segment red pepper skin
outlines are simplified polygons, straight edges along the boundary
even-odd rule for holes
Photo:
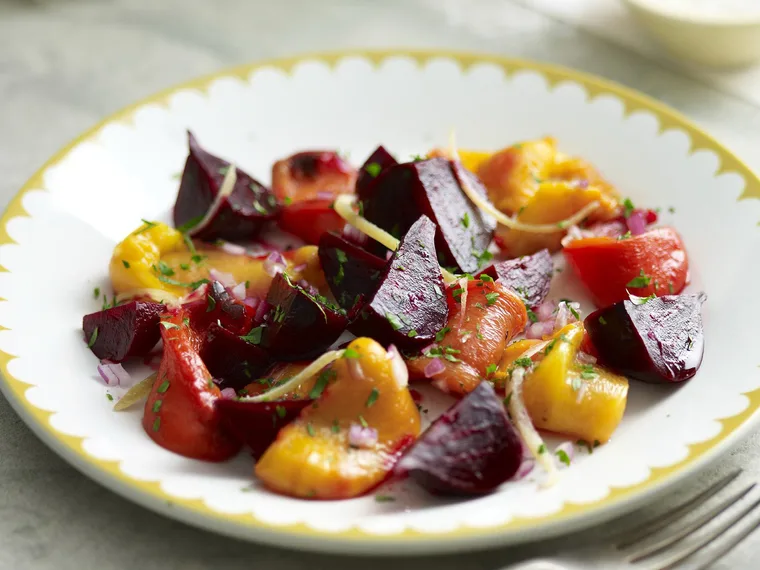
[[[187,314],[181,310],[161,317],[161,332],[163,343],[163,357],[151,392],[146,403],[142,424],[147,434],[159,445],[170,451],[190,458],[215,462],[229,459],[240,450],[241,444],[225,431],[215,404],[221,396],[220,390],[213,382],[211,376],[199,355],[201,340],[185,320]]]
[[[680,293],[688,282],[688,258],[682,239],[672,227],[662,227],[649,230],[642,234],[624,239],[605,237],[586,238],[573,241],[564,248],[563,253],[569,264],[590,293],[595,304],[601,308],[629,298],[628,293],[644,297],[651,295],[659,296]],[[641,282],[649,280],[646,285],[640,287],[628,286],[638,278]]]
[[[340,233],[345,226],[345,222],[332,207],[333,200],[306,200],[289,205],[283,208],[279,221],[279,227],[283,230],[296,236],[308,244],[318,244],[323,233],[332,232]]]

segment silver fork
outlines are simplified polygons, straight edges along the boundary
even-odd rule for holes
[[[760,517],[753,515],[748,523],[742,526],[740,531],[716,543],[719,539],[754,511],[760,504],[760,498],[755,498],[750,501],[742,501],[756,487],[756,483],[749,484],[728,496],[695,518],[677,526],[680,520],[704,505],[738,477],[742,470],[737,470],[719,480],[693,498],[686,501],[661,517],[625,531],[625,540],[620,539],[615,548],[622,557],[622,563],[627,563],[632,570],[673,570],[690,561],[689,570],[705,570],[725,555],[760,526]],[[573,570],[579,566],[568,566],[564,561],[544,559],[524,562],[502,570]],[[715,542],[715,548],[699,557],[692,557]],[[740,507],[739,502],[748,503]],[[647,561],[652,565],[643,565]]]

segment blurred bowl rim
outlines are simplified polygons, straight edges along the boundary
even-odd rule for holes
[[[751,28],[760,26],[760,7],[756,15],[749,16],[724,16],[690,13],[684,10],[680,10],[667,5],[663,5],[655,0],[622,0],[628,5],[651,14],[676,21],[697,26],[728,28],[738,28],[742,27]]]

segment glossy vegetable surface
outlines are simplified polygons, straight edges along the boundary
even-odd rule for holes
[[[148,302],[131,302],[87,315],[83,319],[84,338],[92,352],[99,358],[119,362],[129,357],[141,357],[147,355],[160,339],[159,316],[165,309],[164,305]]]
[[[488,382],[481,382],[475,389],[441,415],[420,437],[397,464],[396,472],[411,477],[418,485],[435,494],[456,495],[476,495],[490,492],[515,475],[522,460],[522,444],[508,417],[502,401]]]
[[[536,307],[544,301],[549,291],[554,270],[553,260],[548,250],[544,249],[533,254],[496,263],[480,273],[488,275],[520,296],[528,307]]]
[[[375,292],[362,308],[361,313],[350,329],[358,335],[365,334],[385,344],[394,344],[400,348],[419,348],[432,342],[438,332],[445,326],[449,312],[444,293],[444,284],[437,260],[434,242],[435,226],[428,218],[423,216],[409,230],[388,263]]]
[[[525,379],[523,386],[523,399],[535,427],[590,442],[598,441],[604,443],[608,440],[622,419],[627,400],[628,383],[625,378],[597,366],[580,362],[577,357],[584,334],[583,327],[579,322],[563,328],[545,349],[543,357]]]
[[[401,452],[418,436],[420,427],[419,413],[407,388],[403,362],[395,360],[376,342],[367,338],[359,338],[350,343],[347,355],[333,364],[334,376],[315,403],[302,411],[298,419],[281,430],[276,440],[256,464],[255,473],[266,486],[280,493],[303,498],[332,499],[355,497],[375,487],[388,476]],[[352,437],[352,431],[363,433],[363,438]]]
[[[580,239],[570,243],[563,251],[569,264],[590,293],[596,305],[602,307],[628,299],[628,293],[643,297],[654,294],[658,296],[681,293],[687,282],[689,265],[684,245],[678,233],[673,228],[663,227],[650,230],[640,235],[621,240],[605,237]]]
[[[169,450],[187,457],[209,461],[222,461],[236,455],[241,445],[225,431],[214,403],[220,396],[220,390],[214,383],[211,375],[198,354],[201,342],[186,320],[186,314],[182,311],[162,315],[161,332],[164,348],[160,368],[145,406],[142,424],[145,431],[156,443]]]
[[[218,239],[251,239],[257,236],[264,223],[275,218],[278,213],[277,201],[269,190],[238,167],[235,172],[236,180],[228,195],[221,195],[222,183],[230,167],[230,163],[205,151],[192,134],[188,132],[189,155],[186,162],[173,212],[174,227],[181,228],[194,237],[207,241]]]
[[[450,311],[447,325],[436,338],[436,346],[428,349],[421,355],[408,361],[411,376],[418,379],[429,378],[435,386],[447,393],[462,395],[471,392],[485,379],[492,376],[502,356],[506,342],[523,331],[527,320],[527,314],[523,301],[513,293],[499,284],[491,281],[474,280],[468,282],[466,300],[460,284],[448,290]],[[439,371],[431,376],[430,372],[433,361],[437,361]]]
[[[336,152],[332,151],[304,151],[278,161],[272,167],[272,188],[278,199],[287,205],[307,200],[331,200],[338,194],[354,192],[357,172],[349,163]]]
[[[338,215],[332,207],[333,199],[312,199],[295,202],[283,208],[278,223],[281,229],[298,237],[308,244],[318,244],[323,233],[330,232],[340,232],[345,225],[345,221]]]
[[[701,307],[707,296],[699,294],[665,296],[642,302],[623,301],[590,314],[584,322],[591,341],[601,362],[625,376],[650,383],[669,383],[686,381],[695,375],[701,363],[704,351],[704,338],[701,313]]]

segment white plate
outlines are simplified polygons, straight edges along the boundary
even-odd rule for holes
[[[89,476],[138,503],[203,528],[290,547],[364,553],[441,552],[536,539],[582,527],[622,513],[695,470],[730,444],[754,417],[760,404],[760,360],[752,344],[759,338],[760,308],[755,292],[760,275],[756,252],[760,250],[760,181],[735,157],[676,113],[655,102],[613,84],[564,69],[488,56],[398,52],[326,55],[247,66],[196,81],[155,96],[109,118],[56,155],[26,184],[2,218],[0,292],[0,365],[4,374],[2,389],[24,420],[57,452]],[[520,140],[554,134],[563,150],[588,158],[626,195],[643,205],[663,207],[663,223],[673,223],[684,237],[691,258],[691,291],[705,290],[709,298],[704,307],[706,355],[696,378],[678,388],[632,384],[627,413],[612,442],[589,455],[581,453],[556,486],[547,490],[530,481],[508,484],[493,495],[467,501],[436,500],[417,490],[394,489],[395,503],[378,503],[371,497],[339,502],[312,502],[276,496],[251,483],[252,461],[243,454],[227,464],[205,464],[173,455],[154,444],[142,431],[139,411],[115,414],[95,371],[97,361],[81,340],[81,317],[99,307],[92,297],[93,287],[107,288],[107,266],[113,246],[143,219],[165,218],[178,190],[175,174],[183,168],[188,127],[205,146],[267,182],[272,161],[299,149],[338,147],[359,162],[380,142],[402,158],[446,143],[452,127],[462,148],[496,149]]]

